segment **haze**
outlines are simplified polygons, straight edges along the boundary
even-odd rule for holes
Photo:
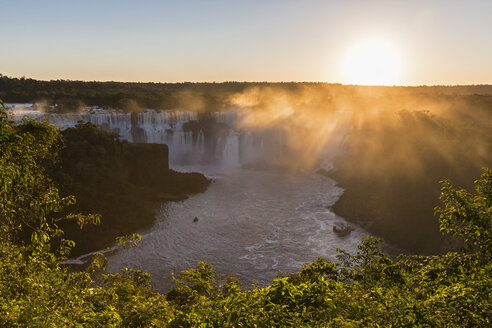
[[[11,76],[25,76],[41,79],[103,80],[168,82],[191,81],[319,81],[352,84],[417,85],[487,84],[492,83],[492,44],[490,35],[491,25],[492,1],[212,1],[83,1],[0,1],[2,16],[0,23],[0,73]],[[375,39],[391,47],[391,53],[370,53],[376,62],[352,51]],[[381,67],[381,57],[399,64],[393,68],[384,67],[384,76],[379,75],[380,69],[366,71],[368,66]],[[346,68],[348,60],[352,68],[360,65],[367,68],[362,74]],[[363,58],[355,63],[350,62],[351,58]]]

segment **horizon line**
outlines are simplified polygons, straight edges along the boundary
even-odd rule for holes
[[[54,79],[40,79],[23,76],[19,77],[15,76],[10,76],[0,73],[0,77],[5,77],[11,79],[28,79],[37,81],[48,82],[57,81],[78,82],[113,83],[128,83],[151,84],[221,84],[234,83],[255,84],[287,84],[291,83],[302,84],[323,84],[345,86],[368,87],[449,87],[492,86],[492,82],[488,83],[466,84],[395,84],[391,85],[377,84],[373,85],[369,84],[356,84],[336,82],[320,81],[300,81],[302,80],[295,81],[293,80],[289,81],[255,80],[257,81],[249,80],[234,80],[212,81],[189,81],[185,80],[179,81],[145,81],[111,80],[95,80],[73,79],[66,79],[62,78]]]

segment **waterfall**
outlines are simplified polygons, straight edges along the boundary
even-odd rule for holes
[[[227,136],[225,141],[225,145],[223,149],[221,158],[223,167],[236,167],[240,165],[239,156],[239,148],[240,150],[239,136],[236,134],[232,134]]]
[[[7,104],[7,108],[11,113],[14,120],[20,120],[25,116],[38,120],[46,120],[62,129],[73,127],[80,122],[91,122],[118,134],[122,139],[130,142],[153,143],[163,143],[168,145],[170,165],[212,164],[227,168],[257,165],[262,167],[272,164],[285,163],[291,160],[296,160],[296,154],[291,153],[287,144],[286,131],[280,128],[256,129],[247,130],[236,128],[241,116],[234,110],[210,113],[206,118],[200,118],[197,112],[164,110],[160,111],[150,110],[134,113],[126,113],[114,110],[106,110],[95,107],[87,107],[82,113],[45,113],[35,110],[31,104]]]

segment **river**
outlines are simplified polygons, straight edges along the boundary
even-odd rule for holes
[[[333,224],[346,222],[332,212],[331,207],[344,191],[331,179],[313,172],[298,174],[240,169],[217,171],[213,167],[177,167],[180,171],[199,171],[212,178],[213,182],[205,193],[192,196],[185,201],[164,204],[156,214],[156,222],[150,231],[143,233],[142,240],[137,247],[117,250],[109,256],[108,270],[114,272],[124,267],[144,270],[151,273],[153,286],[161,290],[167,290],[172,286],[171,273],[193,267],[202,260],[213,265],[217,273],[234,276],[247,285],[254,283],[264,285],[271,282],[277,271],[294,273],[305,263],[313,261],[320,256],[334,259],[337,247],[353,252],[367,232],[356,226],[350,235],[342,237],[333,232]]]

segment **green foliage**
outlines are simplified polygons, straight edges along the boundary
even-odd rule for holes
[[[59,211],[63,203],[68,204],[72,203],[73,199],[59,199],[57,191],[46,176],[42,163],[53,162],[51,151],[59,141],[59,134],[54,128],[43,123],[27,121],[20,125],[14,125],[9,122],[6,114],[2,111],[0,119],[0,142],[1,146],[0,163],[2,169],[0,173],[1,202],[0,213],[0,223],[3,227],[7,227],[12,231],[27,227],[34,231],[50,213]]]
[[[471,194],[465,190],[456,190],[449,180],[442,182],[442,198],[445,204],[445,208],[436,207],[436,212],[439,216],[441,225],[441,231],[463,239],[464,240],[466,249],[470,251],[475,249],[492,254],[492,170],[484,168],[480,180],[475,181],[476,189],[476,194]]]
[[[228,82],[220,84],[212,83],[133,83],[111,82],[89,82],[64,80],[48,81],[43,81],[26,78],[12,78],[0,75],[0,97],[9,102],[40,102],[43,110],[59,112],[71,112],[79,110],[83,106],[101,106],[109,108],[117,108],[129,112],[139,111],[143,108],[166,109],[192,109],[212,111],[217,111],[224,108],[225,102],[229,95],[235,92],[239,92],[252,85],[248,83]]]
[[[137,246],[137,243],[141,240],[141,236],[139,234],[133,233],[134,234],[123,236],[119,236],[116,238],[116,242],[125,248],[129,248],[132,247]]]
[[[30,240],[41,245],[55,237],[59,244],[59,251],[66,255],[71,242],[63,239],[63,232],[58,225],[63,220],[76,220],[80,226],[90,223],[96,223],[100,220],[97,215],[84,216],[80,214],[61,215],[62,211],[76,202],[73,196],[60,197],[58,190],[47,174],[56,164],[58,151],[61,146],[61,135],[53,126],[47,123],[25,120],[18,124],[10,121],[6,113],[2,110],[0,116],[0,228],[4,238],[18,242]]]

